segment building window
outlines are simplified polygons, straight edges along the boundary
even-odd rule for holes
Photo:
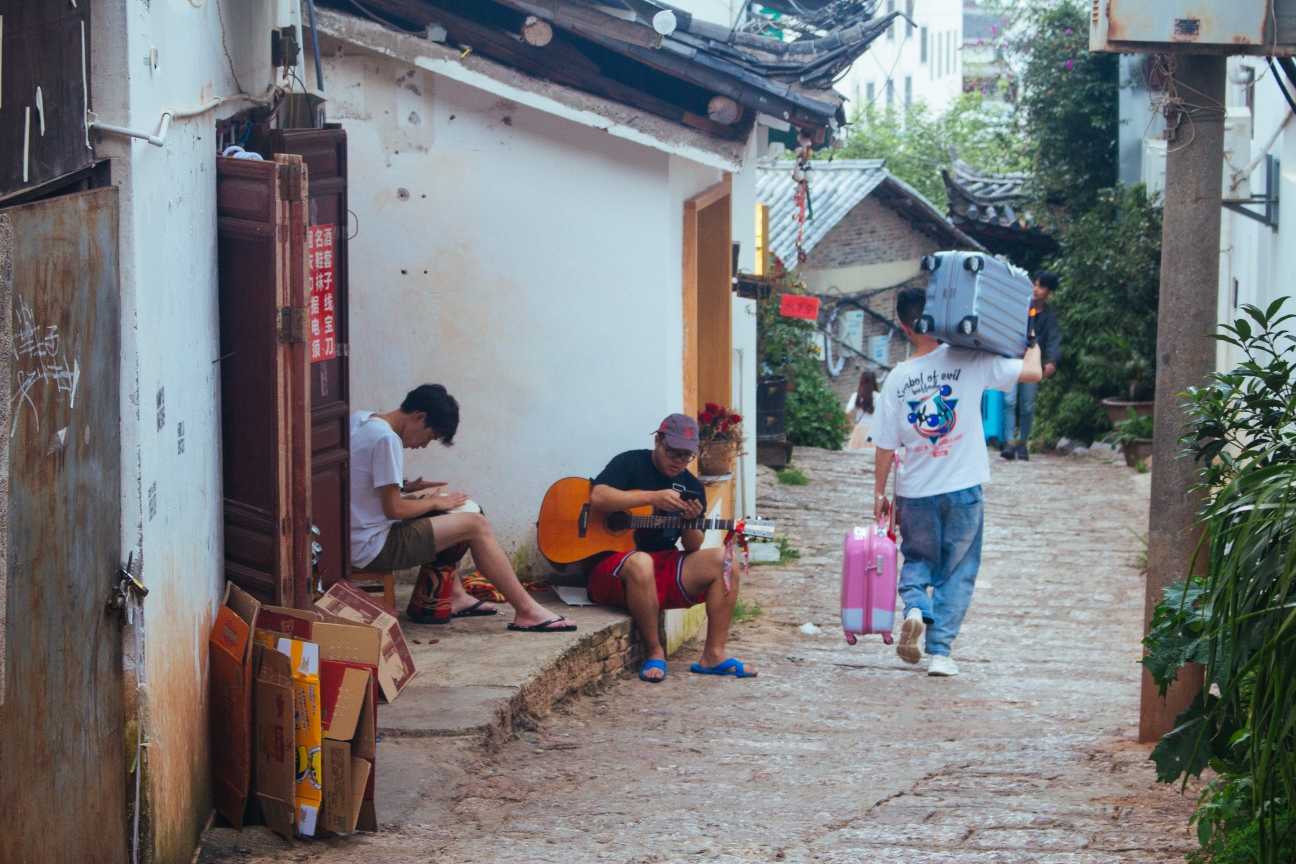
[[[906,109],[912,108],[913,96],[913,80],[911,76],[906,76],[904,80],[904,104]]]
[[[951,31],[947,40],[947,48],[948,54],[946,67],[948,71],[953,72],[955,68],[955,44],[957,31]]]
[[[935,49],[935,61],[934,65],[936,78],[943,77],[944,72],[943,68],[944,50],[944,33],[937,34]]]
[[[874,82],[867,82],[866,87],[866,102],[871,105],[875,100],[876,95]]]
[[[906,38],[911,39],[914,34],[914,25],[912,21],[914,9],[914,0],[906,0],[905,8],[906,10],[906,14],[909,20],[906,23]]]
[[[893,19],[889,24],[886,33],[886,39],[889,41],[895,41],[895,24]],[[895,12],[895,8],[896,4],[895,0],[887,0],[886,11],[888,15]]]
[[[894,107],[895,95],[894,80],[889,79],[885,82],[886,98],[886,107],[891,110]]]
[[[928,63],[928,30],[926,26],[919,29],[919,47],[920,63]]]

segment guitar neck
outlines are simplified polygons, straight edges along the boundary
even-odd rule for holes
[[[689,530],[734,530],[737,524],[735,520],[697,518],[688,520],[678,516],[652,515],[654,516],[631,516],[629,520],[629,527],[634,529]]]

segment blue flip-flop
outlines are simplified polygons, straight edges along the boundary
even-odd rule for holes
[[[690,671],[699,674],[726,676],[741,678],[757,677],[758,673],[746,673],[742,663],[733,658],[729,658],[716,666],[708,669],[697,663],[692,664]]]
[[[666,663],[662,660],[656,659],[649,659],[644,662],[638,675],[641,680],[656,684],[665,680],[667,671]],[[645,677],[644,672],[651,669],[660,669],[664,675],[660,679]]]

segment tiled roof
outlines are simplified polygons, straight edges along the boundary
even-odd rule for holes
[[[813,218],[806,221],[801,248],[808,253],[858,204],[881,187],[885,187],[887,194],[883,203],[903,214],[906,218],[923,222],[927,228],[953,247],[979,248],[979,244],[959,232],[933,203],[884,168],[885,160],[812,160],[808,177]],[[794,198],[796,185],[792,178],[794,161],[780,161],[759,166],[757,181],[757,200],[770,206],[770,232],[769,247],[790,267],[796,266],[797,207]]]
[[[980,172],[959,157],[951,147],[953,171],[942,171],[948,202],[948,214],[953,224],[984,243],[993,251],[1007,253],[1014,244],[1048,249],[1056,248],[1056,241],[1038,225],[1035,216],[1027,210],[1029,175],[1019,172],[996,174]]]

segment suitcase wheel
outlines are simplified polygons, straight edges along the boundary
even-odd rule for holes
[[[964,269],[970,272],[975,273],[981,271],[984,266],[984,259],[979,256],[972,256],[965,259],[963,263]]]
[[[846,640],[849,645],[855,645],[857,640],[855,635],[848,632],[845,636]]]
[[[885,645],[889,646],[893,644],[893,639],[891,633],[885,633],[881,635]]]
[[[937,268],[939,262],[935,256],[923,256],[920,260],[920,271],[934,272]]]

